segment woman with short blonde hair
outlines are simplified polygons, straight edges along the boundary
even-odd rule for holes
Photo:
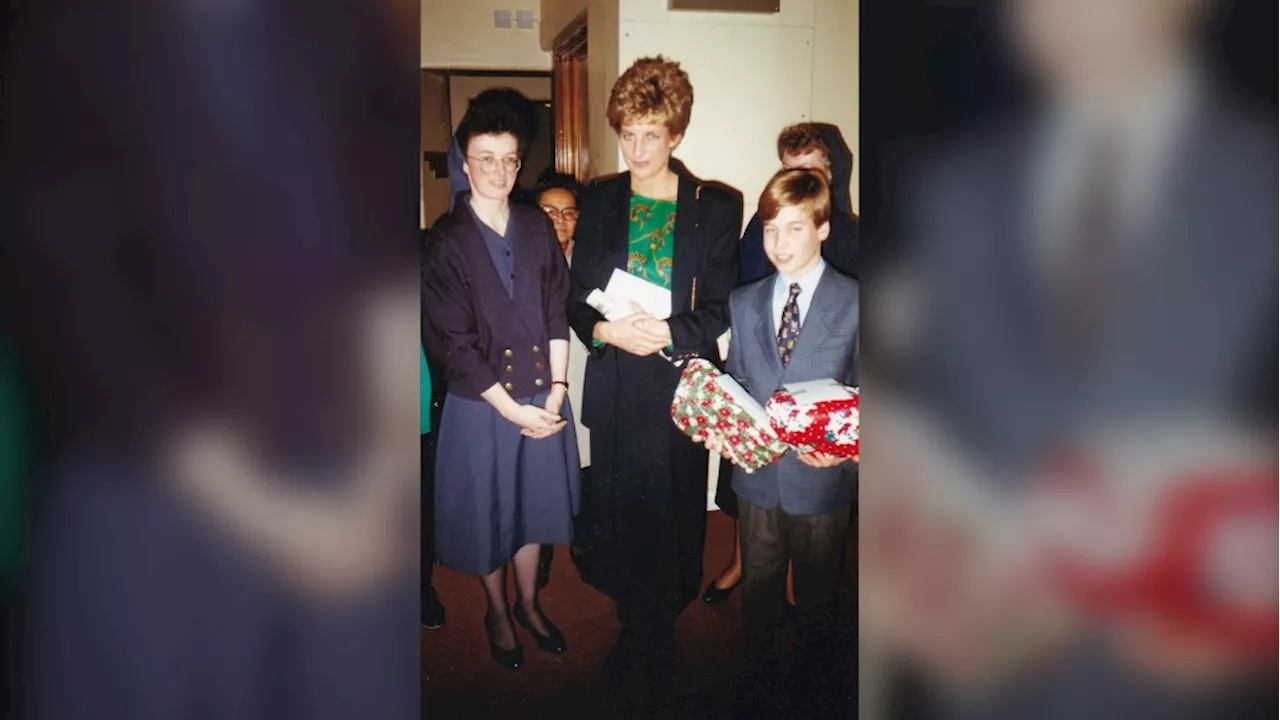
[[[674,362],[694,357],[718,359],[717,340],[728,328],[727,299],[737,280],[737,242],[743,213],[740,194],[699,180],[670,156],[689,127],[693,102],[693,85],[679,63],[660,57],[638,59],[614,84],[606,115],[617,136],[629,171],[596,182],[583,192],[567,313],[572,328],[590,350],[584,384],[582,423],[590,428],[591,465],[578,524],[576,557],[585,580],[614,599],[622,630],[606,664],[607,676],[616,683],[633,663],[647,666],[651,685],[668,682],[674,669],[674,628],[677,616],[699,592],[706,518],[708,455],[673,427],[668,410],[681,372]],[[610,322],[584,301],[593,289],[605,287],[614,271],[622,271],[671,291],[672,315],[661,319],[641,312]]]

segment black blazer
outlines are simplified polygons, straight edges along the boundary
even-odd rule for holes
[[[464,197],[445,218],[426,234],[422,266],[422,337],[426,351],[443,365],[450,394],[479,399],[480,394],[498,382],[515,398],[528,398],[550,388],[549,340],[569,340],[569,330],[565,316],[565,300],[568,290],[568,271],[550,220],[541,210],[510,204],[510,224],[518,234],[514,244],[516,274],[512,298],[507,295],[487,250],[478,222]]]
[[[679,177],[674,241],[671,332],[676,359],[701,357],[718,362],[717,339],[729,328],[728,299],[738,280],[737,242],[742,222],[742,196],[721,185],[702,182],[674,159],[671,166]],[[625,173],[595,182],[584,190],[580,203],[582,211],[577,228],[567,311],[568,322],[590,351],[583,391],[583,424],[590,426],[595,418],[605,420],[613,412],[618,380],[617,354],[623,351],[610,347],[592,348],[593,326],[605,318],[585,302],[589,292],[606,287],[614,269],[626,270],[630,237],[630,173]],[[662,400],[670,403],[670,394]]]

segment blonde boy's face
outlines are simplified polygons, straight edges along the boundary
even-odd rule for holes
[[[764,223],[764,248],[769,259],[776,269],[785,276],[793,278],[802,276],[816,267],[820,260],[822,243],[828,238],[830,231],[829,221],[817,226],[808,211],[804,206],[788,206],[782,208],[776,217]]]

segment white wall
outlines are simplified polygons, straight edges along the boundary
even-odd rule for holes
[[[610,91],[621,71],[619,65],[620,22],[620,0],[590,0],[588,11],[588,55],[587,59],[589,120],[588,133],[590,152],[589,172],[594,177],[618,172],[623,166],[616,136],[608,125],[605,114]]]
[[[539,34],[541,11],[541,0],[422,0],[421,15],[421,66],[425,68],[450,69],[476,69],[549,71],[552,66],[551,54],[541,48]],[[513,29],[516,10],[530,10],[534,12],[535,24],[533,29],[523,30]],[[493,13],[495,9],[511,10],[513,20],[511,29],[494,28]]]
[[[775,138],[784,125],[809,119],[839,125],[857,158],[858,136],[858,0],[784,0],[777,14],[670,11],[667,0],[543,0],[543,11],[548,21],[541,31],[544,47],[585,8],[588,14],[588,62],[592,175],[606,175],[625,168],[615,137],[603,114],[611,87],[620,73],[637,58],[661,53],[680,62],[694,83],[695,99],[690,129],[676,153],[697,176],[730,184],[744,193],[744,223],[752,214],[764,185],[778,167]],[[718,481],[718,460],[711,464],[711,493]],[[858,207],[857,163],[852,186],[854,208]]]
[[[592,74],[591,125],[594,175],[615,172],[623,167],[616,140],[602,113],[611,87],[618,74],[639,57],[660,53],[679,61],[694,82],[695,100],[690,130],[676,153],[696,175],[730,184],[744,192],[744,220],[752,215],[765,182],[777,168],[776,136],[785,125],[809,119],[839,125],[856,156],[858,135],[858,0],[786,0],[777,14],[670,11],[667,0],[588,0],[589,70]],[[544,0],[545,4],[571,8],[584,0]],[[616,45],[602,32],[617,27]],[[857,209],[856,164],[852,195]],[[553,36],[558,30],[548,26],[543,32]],[[601,68],[602,63],[616,63],[616,68]],[[573,17],[566,9],[567,23]]]
[[[541,0],[542,22],[539,29],[541,45],[547,51],[553,50],[554,41],[557,35],[583,12],[587,10],[592,0]]]
[[[777,14],[755,14],[669,11],[667,0],[624,0],[620,22],[619,65],[623,70],[637,58],[660,53],[680,62],[692,80],[695,97],[691,125],[676,154],[697,176],[726,182],[744,192],[745,217],[751,217],[765,182],[779,166],[775,150],[778,131],[787,124],[807,119],[810,113],[813,47],[814,0],[788,0]]]
[[[859,25],[858,0],[817,0],[816,6],[811,115],[818,120],[832,123],[840,127],[847,143],[855,152],[855,170],[852,178],[851,189],[853,207],[856,213],[859,207],[858,141],[859,137]]]

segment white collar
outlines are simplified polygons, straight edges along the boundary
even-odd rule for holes
[[[785,286],[795,283],[800,284],[803,292],[810,296],[826,267],[826,261],[820,255],[817,265],[800,277],[794,278],[787,278],[784,273],[778,271],[778,282]]]

